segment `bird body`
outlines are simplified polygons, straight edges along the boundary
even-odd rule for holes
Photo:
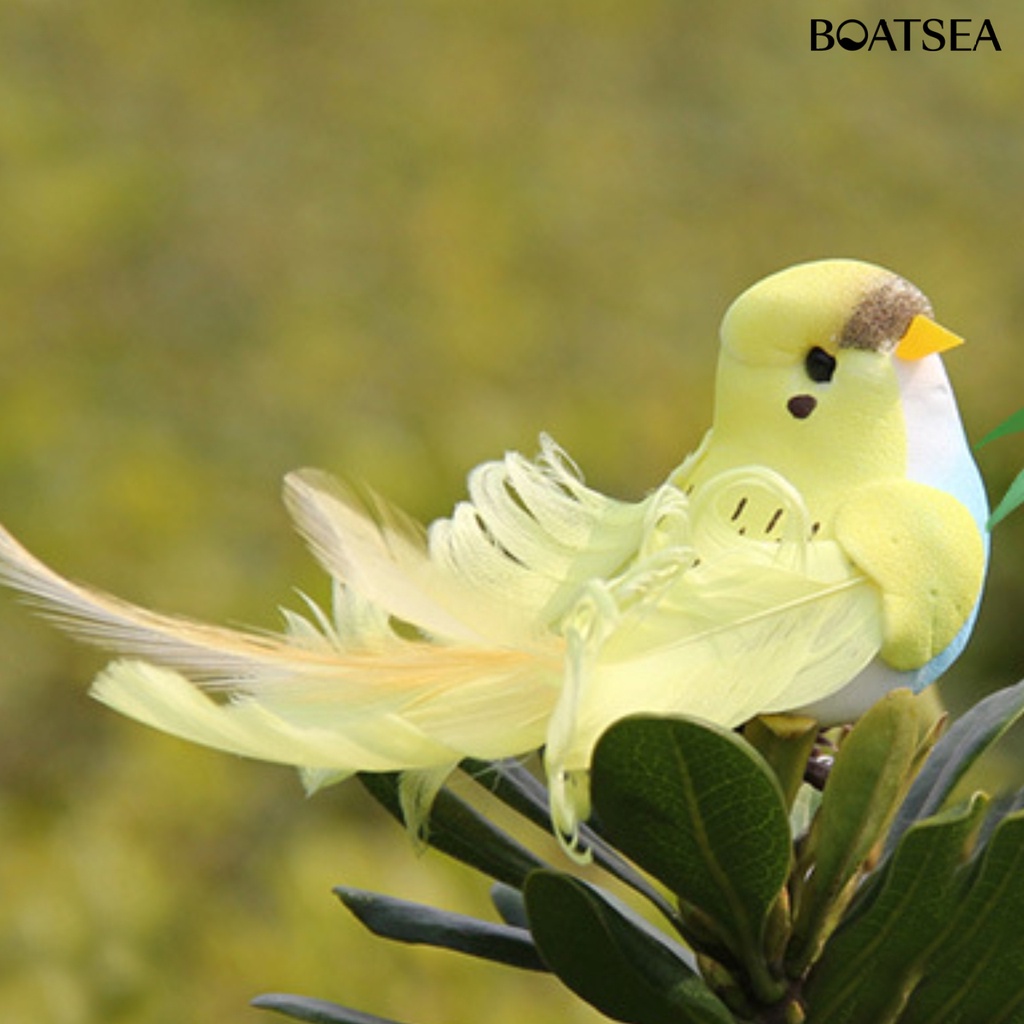
[[[333,610],[286,614],[281,636],[225,630],[145,611],[61,578],[0,531],[0,577],[77,635],[127,655],[100,673],[92,692],[130,717],[191,740],[231,752],[300,766],[310,787],[358,771],[408,772],[408,813],[417,817],[447,773],[462,759],[515,756],[543,746],[556,826],[569,836],[587,812],[586,774],[596,739],[613,721],[632,713],[688,714],[731,728],[761,713],[808,710],[824,720],[855,717],[890,687],[927,685],[958,655],[972,627],[987,561],[985,496],[938,352],[956,340],[936,324],[928,301],[914,286],[886,270],[856,261],[832,260],[791,267],[756,284],[734,302],[723,320],[714,423],[703,443],[663,484],[639,502],[621,502],[589,489],[568,457],[546,436],[534,461],[513,453],[472,470],[468,498],[425,531],[378,500],[369,501],[316,470],[288,476],[284,500],[311,550],[334,579]]]

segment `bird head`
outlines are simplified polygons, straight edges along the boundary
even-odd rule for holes
[[[868,480],[907,474],[911,456],[907,410],[933,402],[950,403],[957,428],[960,422],[938,353],[961,341],[935,322],[930,302],[916,286],[882,267],[851,260],[827,260],[797,265],[759,281],[735,300],[723,317],[713,430],[691,479],[696,484],[721,471],[747,465],[765,465],[782,474],[802,492],[813,515],[826,526],[842,494]]]

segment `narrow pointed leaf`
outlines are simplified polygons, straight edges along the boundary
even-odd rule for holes
[[[933,815],[940,809],[964,774],[1024,713],[1024,681],[987,696],[955,722],[934,748],[901,805],[887,839],[885,854],[890,855],[908,828],[916,821]]]
[[[941,941],[963,885],[958,870],[964,862],[986,806],[980,797],[965,806],[915,824],[908,830],[870,899],[859,905],[828,941],[806,987],[807,1024],[887,1024],[898,1019],[898,1015],[920,977],[930,951]]]
[[[437,796],[428,819],[426,840],[429,845],[498,881],[520,889],[528,872],[545,866],[544,862],[449,791],[443,788]],[[398,792],[399,775],[391,773],[360,774],[359,779],[371,795],[399,822],[404,823]]]
[[[1024,407],[1012,415],[1006,420],[986,435],[977,443],[976,447],[979,448],[997,439],[1017,432],[1024,431]]]
[[[977,847],[981,849],[986,846],[999,826],[1008,818],[1024,810],[1024,788],[1014,793],[1007,793],[994,797],[991,801],[988,814],[979,832]]]
[[[638,717],[621,720],[604,734],[595,751],[592,778],[593,803],[603,830],[619,849],[713,922],[731,949],[749,969],[758,970],[765,923],[787,877],[792,857],[788,817],[778,782],[767,764],[747,742],[727,731],[693,719]]]
[[[287,994],[265,994],[251,1001],[251,1005],[257,1008],[270,1010],[290,1018],[312,1024],[399,1024],[393,1020],[362,1012],[319,999]]]
[[[352,914],[374,934],[397,941],[435,946],[524,969],[546,971],[527,930],[480,920],[470,916],[446,911],[426,905],[349,887],[336,887],[334,891]]]
[[[554,826],[550,814],[548,792],[545,786],[522,765],[511,759],[493,762],[467,760],[460,767],[476,782],[491,792],[500,800],[549,834],[554,834]],[[588,852],[595,864],[646,898],[673,924],[677,919],[675,909],[655,887],[589,826],[584,824],[579,829],[579,848]]]
[[[609,894],[571,875],[543,870],[529,876],[524,892],[534,939],[546,963],[572,991],[607,1016],[631,1024],[733,1024],[734,1017],[688,965],[685,951]]]
[[[544,785],[524,766],[517,761],[510,759],[489,762],[472,759],[467,759],[460,763],[460,768],[469,778],[494,795],[502,802],[545,831],[550,832],[552,827],[550,817],[547,791]]]
[[[950,1024],[973,1019],[991,1024],[1007,1024],[1024,1020],[1024,889],[1024,813],[1019,812],[1002,820],[983,855],[969,892],[959,903],[947,929],[947,936],[929,960],[922,980],[900,1020],[900,1024]]]
[[[1024,502],[1024,471],[1020,471],[1003,497],[992,512],[986,524],[986,529],[991,530]]]
[[[491,888],[490,893],[491,901],[501,918],[505,923],[514,927],[529,929],[525,903],[521,891],[500,883],[495,883]]]

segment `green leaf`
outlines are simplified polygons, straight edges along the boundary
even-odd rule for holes
[[[524,900],[521,891],[501,883],[495,883],[491,888],[490,893],[491,901],[497,911],[504,922],[514,927],[529,929]]]
[[[986,523],[986,529],[991,531],[996,525],[1024,503],[1024,471],[1020,471],[1011,484],[1006,493],[994,509]]]
[[[991,530],[1024,502],[1024,470],[1017,476],[986,522],[986,529]],[[977,443],[976,448],[980,448],[992,441],[1017,432],[1024,431],[1024,408],[1011,416]]]
[[[851,886],[875,848],[880,844],[921,759],[923,747],[934,734],[935,716],[908,690],[896,690],[874,704],[842,742],[801,858],[797,881],[808,879],[798,887],[793,939],[788,958],[793,977],[803,974],[852,893]]]
[[[498,799],[544,831],[551,834],[552,828],[547,791],[542,782],[533,775],[525,766],[512,759],[485,761],[474,759],[464,759],[458,767],[473,781],[494,795]]]
[[[571,990],[607,1016],[634,1024],[733,1024],[734,1017],[687,964],[685,951],[609,894],[573,876],[553,871],[540,871],[530,875],[524,891],[533,937],[546,963]]]
[[[545,866],[543,861],[446,789],[442,789],[435,800],[428,818],[426,840],[429,845],[498,881],[520,888],[529,872]],[[395,773],[359,774],[360,781],[372,796],[400,823],[404,823],[398,792],[399,775]]]
[[[1024,788],[1014,793],[1006,793],[993,797],[990,803],[990,809],[978,837],[978,848],[984,847],[988,844],[996,830],[1006,818],[1016,814],[1024,809]]]
[[[1015,413],[980,440],[975,447],[979,448],[997,439],[1017,432],[1024,431],[1024,408]]]
[[[907,998],[920,977],[928,954],[941,938],[963,887],[958,870],[964,862],[985,810],[985,800],[979,796],[963,806],[917,823],[906,832],[880,882],[869,899],[857,905],[827,943],[806,984],[807,1024],[887,1024],[896,1020]]]
[[[271,1010],[293,1019],[314,1024],[399,1024],[393,1020],[365,1013],[319,999],[285,994],[265,994],[252,1000],[251,1005],[257,1008]]]
[[[799,789],[790,812],[790,826],[792,835],[798,841],[808,833],[820,807],[822,794],[817,788],[805,782]]]
[[[958,903],[943,940],[929,961],[923,978],[900,1019],[900,1024],[951,1024],[955,1021],[977,1020],[992,1024],[1024,1021],[1024,890],[1024,811],[1004,818],[985,850],[969,892]]]
[[[475,782],[490,792],[502,802],[551,835],[554,830],[549,807],[549,795],[546,787],[523,766],[512,759],[489,762],[465,759],[459,767]],[[595,864],[646,898],[670,921],[675,923],[677,916],[671,904],[605,840],[585,824],[579,830],[579,848],[587,851]]]
[[[752,719],[743,729],[743,736],[764,758],[778,778],[787,808],[792,808],[804,778],[805,771],[820,728],[818,722],[813,719],[797,715],[765,715]]]
[[[786,880],[792,856],[787,813],[776,777],[758,753],[742,738],[705,722],[682,718],[665,719],[643,716],[621,720],[607,731],[596,746],[592,772],[592,801],[603,832],[628,856],[714,923],[715,929],[749,973],[759,997],[768,1003],[779,996],[764,960],[765,924]]]
[[[940,809],[964,774],[1024,713],[1024,681],[989,695],[956,721],[934,748],[901,805],[887,839],[885,854],[889,856],[905,832],[914,822],[932,815]]]
[[[529,970],[546,971],[527,930],[484,921],[468,916],[364,890],[339,886],[333,890],[346,907],[374,934],[397,941],[435,946]]]

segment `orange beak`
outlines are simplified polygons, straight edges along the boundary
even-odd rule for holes
[[[964,343],[964,339],[946,329],[922,314],[918,314],[913,319],[895,349],[895,354],[900,358],[906,360],[917,360],[929,355],[945,351]]]

